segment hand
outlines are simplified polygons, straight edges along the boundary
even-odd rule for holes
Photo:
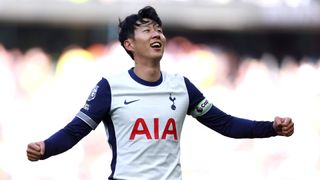
[[[290,136],[294,133],[294,122],[293,124],[292,119],[287,117],[283,118],[279,117],[275,117],[273,124],[273,128],[274,128],[278,135],[289,137]]]
[[[40,160],[45,151],[45,145],[43,141],[39,141],[41,142],[36,142],[28,144],[26,152],[27,152],[27,154],[28,160],[32,161],[36,161]]]

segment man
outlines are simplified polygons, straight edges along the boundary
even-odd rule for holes
[[[294,125],[291,119],[276,117],[274,121],[255,121],[234,117],[223,112],[209,102],[197,88],[185,77],[176,74],[172,75],[160,70],[160,61],[163,55],[166,43],[166,39],[162,30],[162,23],[155,10],[149,6],[142,9],[137,13],[129,16],[119,23],[119,40],[126,51],[134,61],[135,67],[119,75],[101,79],[92,91],[87,100],[85,105],[70,123],[46,140],[29,144],[27,148],[27,156],[30,161],[35,161],[65,152],[84,137],[102,121],[105,125],[109,143],[113,153],[113,158],[111,162],[111,168],[112,172],[108,179],[171,180],[181,180],[180,153],[180,137],[183,124],[186,114],[191,115],[201,123],[225,136],[235,138],[264,138],[278,135],[285,136],[292,136],[294,129]]]

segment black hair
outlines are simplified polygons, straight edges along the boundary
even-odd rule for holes
[[[145,18],[150,19],[154,21],[161,27],[162,27],[162,23],[156,11],[153,7],[149,6],[146,6],[138,11],[138,14],[133,14],[129,16],[127,16],[122,22],[119,18],[119,34],[118,39],[123,47],[132,59],[135,59],[133,58],[133,54],[132,52],[127,50],[124,46],[124,41],[128,39],[129,38],[133,38],[134,36],[134,34],[135,26],[139,26],[142,24],[148,23],[148,21],[142,20]]]

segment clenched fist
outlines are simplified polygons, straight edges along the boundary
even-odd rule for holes
[[[27,152],[27,154],[28,160],[32,161],[36,161],[40,160],[45,151],[45,145],[43,141],[39,141],[41,142],[36,142],[28,144],[26,152]]]
[[[283,118],[279,117],[275,117],[273,124],[273,128],[274,128],[278,135],[285,136],[291,136],[294,132],[294,122],[293,124],[292,119],[287,117]]]

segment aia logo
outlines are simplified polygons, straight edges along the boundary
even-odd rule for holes
[[[176,124],[174,119],[173,118],[169,118],[166,122],[165,128],[164,129],[162,133],[160,135],[159,126],[159,118],[154,118],[153,121],[153,132],[150,131],[144,119],[142,118],[138,118],[135,123],[130,136],[130,140],[135,140],[136,136],[144,136],[149,140],[155,139],[156,140],[162,139],[163,140],[167,139],[168,136],[173,136],[174,140],[176,140],[178,139],[177,135]]]

